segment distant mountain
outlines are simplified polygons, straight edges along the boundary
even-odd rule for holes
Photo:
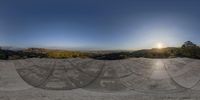
[[[43,54],[49,52],[47,51],[51,51],[49,49],[41,48],[29,48],[21,50],[24,52],[38,53],[42,53]]]
[[[19,51],[24,49],[25,48],[21,48],[9,46],[3,46],[1,47],[0,47],[2,50],[6,50]]]
[[[124,59],[134,57],[154,58],[163,58],[182,57],[195,58],[200,59],[200,47],[190,41],[186,41],[181,47],[170,47],[159,49],[156,48],[139,50],[135,51],[117,50],[109,50],[97,51],[99,50],[93,51],[82,51],[62,50],[51,49],[39,48],[29,48],[23,49],[25,48],[4,47],[1,47],[0,50],[0,59],[16,59],[35,58],[59,58],[57,59],[73,58],[78,57],[83,58],[88,57],[86,58],[91,58],[101,60],[111,60]]]

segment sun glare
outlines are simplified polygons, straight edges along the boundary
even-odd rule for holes
[[[158,49],[162,49],[163,47],[163,43],[157,43],[157,47]]]

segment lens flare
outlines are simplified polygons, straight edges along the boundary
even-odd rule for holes
[[[164,47],[163,44],[164,43],[157,43],[157,47],[158,49],[162,49]]]

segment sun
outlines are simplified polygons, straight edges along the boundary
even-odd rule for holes
[[[158,42],[156,46],[158,49],[162,49],[164,47],[163,43],[159,42],[159,44]]]

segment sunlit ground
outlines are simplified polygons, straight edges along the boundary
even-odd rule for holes
[[[166,71],[165,72],[164,64],[162,60],[155,60],[154,63],[154,67],[153,65],[154,72],[152,74],[151,78],[154,79],[162,79],[169,78]]]

